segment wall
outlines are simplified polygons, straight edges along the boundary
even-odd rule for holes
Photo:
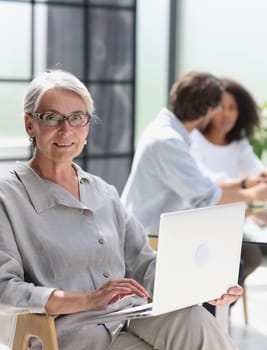
[[[137,142],[143,128],[152,120],[163,106],[166,106],[167,96],[168,77],[169,23],[169,0],[137,0],[137,7],[137,67],[136,76],[137,80],[136,91],[136,119],[135,138]]]
[[[267,99],[267,74],[266,70],[267,54],[267,27],[266,23],[267,5],[267,1],[263,0],[226,0],[222,1],[206,0],[180,0],[180,6],[178,14],[178,36],[177,55],[178,59],[177,64],[177,77],[182,74],[190,70],[195,70],[208,71],[219,76],[227,76],[238,80],[246,86],[254,95],[259,104]]]

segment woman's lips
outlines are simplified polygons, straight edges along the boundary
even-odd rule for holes
[[[72,142],[70,143],[54,143],[57,147],[61,147],[65,148],[70,147],[74,144]]]

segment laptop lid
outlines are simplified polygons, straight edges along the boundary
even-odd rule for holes
[[[229,287],[237,284],[238,278],[243,231],[246,203],[235,203],[162,214],[160,220],[158,244],[158,251],[153,298],[153,314],[161,314],[217,298],[226,292]]]
[[[236,285],[238,277],[245,211],[246,206],[243,202],[216,206],[162,214],[160,220],[158,244],[158,252],[156,266],[153,299],[153,303],[133,307],[131,302],[126,306],[131,296],[127,297],[119,302],[110,305],[109,310],[92,312],[88,322],[94,323],[99,322],[108,322],[116,320],[155,316],[156,315],[169,312],[217,298],[224,294],[230,286]]]

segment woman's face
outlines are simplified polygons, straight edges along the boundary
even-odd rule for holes
[[[35,138],[36,142],[36,157],[40,156],[44,160],[50,160],[54,162],[71,162],[74,158],[80,154],[82,150],[89,131],[89,123],[83,127],[74,127],[69,124],[67,120],[57,127],[45,126],[41,120],[27,115],[25,117],[25,125],[28,135]],[[53,89],[47,91],[42,98],[36,112],[40,113],[49,112],[58,112],[58,113],[66,116],[73,113],[87,113],[85,105],[81,97],[73,92],[65,90]]]
[[[224,92],[222,97],[221,108],[222,106],[221,111],[215,114],[212,119],[211,122],[212,129],[215,129],[225,133],[226,135],[233,128],[238,118],[239,112],[237,103],[233,95],[227,92]]]

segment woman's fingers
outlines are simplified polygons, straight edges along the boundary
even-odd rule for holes
[[[141,297],[148,297],[149,295],[147,292],[139,283],[132,279],[112,279],[100,288],[94,292],[89,294],[92,302],[92,309],[101,309],[105,307],[109,304],[118,300],[127,295],[135,294]]]
[[[226,306],[234,302],[239,296],[243,294],[243,289],[241,286],[237,285],[228,289],[227,293],[222,295],[221,297],[214,300],[209,301],[210,304],[217,306]]]

